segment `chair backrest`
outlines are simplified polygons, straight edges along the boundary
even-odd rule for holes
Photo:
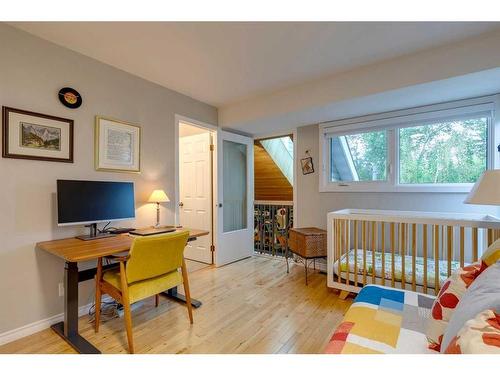
[[[131,283],[155,277],[174,271],[182,266],[183,254],[189,235],[188,231],[177,232],[158,235],[139,237],[135,238],[130,249],[129,259],[126,266],[127,283]]]

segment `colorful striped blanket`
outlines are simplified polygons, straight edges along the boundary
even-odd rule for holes
[[[428,295],[386,287],[371,285],[367,285],[360,292],[334,333],[325,351],[330,354],[383,354],[398,353],[404,354],[417,353],[437,353],[429,349],[425,333],[428,319],[434,298]]]

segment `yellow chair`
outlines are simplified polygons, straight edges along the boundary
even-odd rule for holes
[[[98,259],[96,279],[96,301],[95,332],[97,333],[99,328],[101,300],[102,294],[108,294],[124,307],[124,313],[129,349],[130,354],[134,352],[130,304],[155,295],[155,303],[158,307],[160,293],[183,283],[186,297],[186,304],[191,325],[193,321],[191,301],[187,272],[183,254],[189,235],[188,231],[173,233],[135,238],[127,256],[110,256],[105,258],[119,261],[119,269],[108,270],[103,272],[102,265],[102,258]]]

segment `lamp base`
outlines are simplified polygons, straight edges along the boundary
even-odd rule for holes
[[[156,219],[156,223],[154,227],[155,228],[159,228],[160,226],[160,206],[159,202],[157,202],[157,206]]]

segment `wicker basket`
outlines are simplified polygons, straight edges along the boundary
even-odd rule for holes
[[[289,233],[288,248],[294,253],[304,258],[318,258],[327,256],[327,231],[318,228],[310,227],[308,228],[296,228],[290,229]]]

